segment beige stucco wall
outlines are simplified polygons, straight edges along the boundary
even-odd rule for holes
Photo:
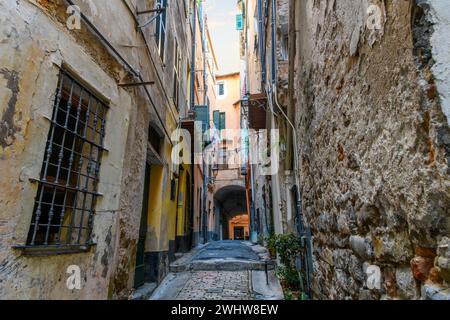
[[[216,77],[216,84],[219,84],[221,82],[225,83],[225,96],[219,96],[217,92],[217,85],[215,91],[216,89],[217,98],[216,103],[211,110],[211,120],[214,111],[218,110],[221,112],[226,112],[226,129],[240,129],[240,101],[241,97],[240,92],[240,73],[228,75],[220,75]]]
[[[156,52],[153,35],[154,24],[144,29],[145,40],[136,30],[136,21],[132,14],[138,6],[142,9],[153,4],[142,1],[100,0],[94,2],[85,0],[74,1],[99,30],[117,49],[124,58],[146,79],[156,81],[149,88],[153,106],[141,88],[121,89],[118,83],[135,81],[125,66],[99,42],[98,38],[83,24],[81,30],[68,30],[65,24],[68,16],[64,1],[19,1],[7,0],[0,3],[0,112],[2,128],[12,128],[1,135],[0,160],[1,179],[0,184],[0,261],[0,298],[39,299],[90,299],[127,298],[133,285],[135,254],[142,203],[148,126],[151,122],[163,132],[163,126],[169,133],[176,128],[179,116],[172,99],[173,69],[173,37],[177,36],[182,55],[180,113],[186,113],[187,70],[186,66],[189,55],[188,25],[178,22],[186,20],[183,6],[170,6],[168,16],[165,64]],[[103,154],[100,173],[99,192],[104,195],[97,201],[92,238],[97,243],[88,253],[56,255],[41,257],[27,257],[11,246],[25,243],[30,224],[37,186],[28,179],[39,177],[49,128],[59,69],[63,65],[109,103],[110,108],[107,112],[105,146],[108,151]],[[170,158],[172,146],[168,138],[164,136],[161,156],[165,160],[161,183],[166,187],[161,193],[162,201],[159,230],[149,235],[147,250],[167,251],[174,234],[175,204],[169,199],[171,170]],[[81,290],[67,290],[65,283],[67,277],[66,270],[69,265],[80,265],[82,278]],[[162,124],[156,115],[162,118]]]
[[[33,298],[48,299],[107,298],[108,280],[111,273],[102,256],[106,254],[107,260],[113,243],[115,232],[116,212],[119,208],[120,186],[124,156],[124,150],[129,122],[129,112],[132,107],[133,99],[127,92],[118,88],[115,80],[101,69],[83,49],[66,33],[58,31],[50,20],[41,10],[26,2],[18,4],[13,1],[7,1],[0,4],[0,17],[3,33],[0,62],[3,70],[16,73],[17,88],[6,88],[2,86],[2,98],[13,94],[17,95],[17,100],[13,108],[13,121],[8,124],[16,127],[16,132],[8,138],[8,145],[1,148],[0,170],[2,175],[0,188],[2,192],[0,204],[1,226],[1,237],[0,254],[3,264],[0,273],[1,280],[0,298]],[[74,74],[83,79],[95,90],[102,93],[110,102],[107,116],[105,146],[109,151],[103,155],[100,176],[99,192],[105,195],[97,202],[93,231],[97,245],[91,253],[42,257],[25,257],[11,246],[25,243],[32,216],[34,201],[37,185],[28,179],[39,178],[50,123],[47,119],[51,118],[59,70],[63,63],[70,67]],[[69,291],[65,286],[66,270],[69,265],[80,265],[82,272],[82,290]],[[1,114],[5,114],[7,105],[2,104]]]

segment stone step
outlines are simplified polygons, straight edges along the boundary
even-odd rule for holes
[[[135,290],[132,294],[129,299],[132,300],[148,300],[157,287],[157,283],[145,283],[145,284]]]
[[[257,271],[253,270],[250,277],[251,283],[251,288],[253,293],[256,300],[284,300],[284,295],[282,287],[276,275],[275,271],[268,271],[267,275],[264,271]]]
[[[176,272],[195,271],[238,271],[247,270],[264,271],[266,268],[266,262],[264,261],[235,260],[235,259],[213,259],[209,260],[195,260],[190,262],[186,264],[171,264],[169,268],[171,272],[178,273]],[[271,260],[267,260],[267,270],[275,270],[275,262]]]

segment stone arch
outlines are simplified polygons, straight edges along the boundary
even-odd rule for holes
[[[216,207],[219,208],[220,212],[223,237],[225,239],[229,238],[233,232],[229,229],[229,225],[230,221],[237,217],[241,216],[248,215],[247,206],[246,189],[241,185],[235,184],[237,185],[230,185],[224,186],[217,190],[214,195],[214,202]],[[248,226],[244,229],[248,230]]]

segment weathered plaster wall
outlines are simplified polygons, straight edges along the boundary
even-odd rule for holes
[[[248,90],[250,94],[261,93],[261,65],[258,56],[260,50],[259,45],[259,37],[261,36],[257,27],[257,18],[258,14],[257,5],[257,1],[253,0],[247,0],[247,6],[246,26],[245,30],[247,39],[247,43],[242,43],[241,45],[243,48],[247,44],[246,61],[246,74],[247,80]]]
[[[449,36],[450,32],[450,2],[443,0],[431,0],[423,2],[429,5],[428,19],[434,26],[434,31],[431,37],[430,42],[433,52],[433,58],[435,61],[432,71],[434,76],[441,100],[442,109],[447,118],[448,123],[450,124],[450,41]]]
[[[448,124],[448,41],[443,35],[448,27],[448,5],[445,1],[401,1],[306,0],[299,3],[297,43],[298,52],[296,85],[297,117],[301,173],[303,209],[307,221],[313,229],[314,241],[314,289],[317,298],[327,299],[434,298],[449,298],[448,249],[450,194],[448,174],[449,129]],[[370,4],[377,4],[381,10],[381,30],[370,30],[366,25],[367,9]],[[372,290],[367,287],[365,271],[369,264],[381,267],[381,288]]]
[[[170,181],[173,177],[171,161],[172,145],[164,132],[163,123],[169,135],[176,129],[180,116],[185,117],[188,108],[186,95],[188,84],[187,64],[190,58],[190,40],[188,18],[182,4],[175,2],[168,6],[164,57],[159,56],[155,40],[155,24],[153,23],[142,29],[145,39],[135,33],[135,25],[132,21],[132,29],[125,28],[119,32],[110,32],[111,38],[118,37],[115,41],[124,54],[129,54],[131,59],[141,72],[145,74],[144,78],[155,81],[155,84],[148,88],[158,114],[162,119],[162,125],[153,109],[149,104],[147,97],[142,97],[138,100],[133,115],[135,120],[130,128],[127,145],[125,171],[123,182],[124,186],[120,219],[120,244],[116,249],[118,257],[115,276],[111,286],[112,297],[122,298],[127,297],[133,285],[135,258],[135,248],[139,227],[139,220],[141,216],[148,134],[150,123],[163,135],[160,155],[163,160],[163,165],[152,170],[152,174],[157,173],[157,177],[150,186],[150,202],[154,205],[149,207],[145,250],[146,268],[151,270],[158,282],[167,274],[170,255],[171,243],[175,241],[176,209],[177,205],[176,200],[170,199]],[[181,54],[179,81],[179,103],[176,107],[173,95],[173,79],[174,49],[175,37]],[[136,0],[127,4],[132,12],[154,8],[154,1]],[[147,22],[148,16],[140,16],[139,23]],[[124,10],[126,1],[118,0],[121,5],[120,9]],[[142,95],[144,91],[136,89],[134,93]],[[130,35],[131,39],[122,39],[126,35]],[[146,46],[149,51],[142,50]],[[110,6],[109,2],[104,6]]]
[[[175,23],[185,19],[184,6],[169,6],[168,29],[175,28],[174,32],[168,31],[164,63],[156,51],[153,24],[144,29],[145,39],[136,31],[136,22],[133,16],[137,5],[142,9],[152,4],[146,1],[101,0],[92,1],[84,0],[74,1],[104,35],[145,79],[154,80],[156,85],[148,87],[156,109],[163,122],[159,121],[142,88],[120,89],[117,83],[134,81],[126,69],[99,41],[97,37],[83,24],[81,30],[69,31],[65,26],[68,15],[63,1],[18,1],[9,0],[0,2],[0,168],[2,175],[0,182],[0,298],[65,299],[90,299],[127,298],[133,286],[136,247],[141,213],[148,129],[150,122],[156,125],[162,133],[164,125],[169,133],[175,128],[179,116],[172,99],[174,34],[178,37],[179,49],[188,54],[182,56],[182,66],[186,65],[189,53],[186,24]],[[45,118],[51,117],[59,70],[62,63],[109,102],[110,108],[107,114],[105,145],[108,150],[103,156],[100,175],[99,192],[105,195],[96,203],[93,236],[97,245],[88,253],[39,257],[27,257],[12,249],[13,245],[25,243],[30,224],[37,186],[28,180],[39,177],[50,123]],[[154,250],[167,252],[168,242],[176,236],[166,231],[176,216],[170,211],[176,206],[169,199],[170,184],[166,183],[167,188],[160,195],[164,202],[159,213],[161,218],[160,234],[155,235]],[[82,290],[66,290],[67,267],[73,264],[80,266],[82,274]],[[165,162],[162,184],[169,179],[171,148],[169,140],[165,137],[161,155]],[[182,72],[180,81],[181,109],[185,113],[186,73]],[[150,51],[143,49],[147,43]],[[168,269],[164,263],[161,268]]]
[[[1,104],[2,143],[0,150],[1,191],[0,208],[1,232],[0,241],[0,297],[26,299],[106,299],[110,274],[109,264],[113,256],[116,215],[115,210],[119,207],[120,187],[125,141],[129,123],[129,115],[133,98],[123,90],[119,90],[114,79],[98,65],[91,58],[82,47],[76,44],[73,38],[52,22],[41,9],[26,2],[5,1],[0,4],[1,38],[0,50],[2,54],[0,58],[2,86],[0,101],[9,100],[9,104]],[[13,250],[12,246],[25,243],[31,220],[37,186],[28,179],[39,178],[50,124],[47,119],[51,117],[59,70],[63,63],[111,102],[107,117],[105,145],[109,152],[103,156],[100,177],[99,192],[105,194],[97,203],[93,234],[96,247],[89,253],[41,257],[25,257],[19,251]],[[82,273],[82,289],[70,291],[66,287],[66,268],[71,265],[79,265]]]

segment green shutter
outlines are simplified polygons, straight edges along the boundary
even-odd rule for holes
[[[243,14],[239,14],[237,15],[236,16],[236,30],[241,31],[245,28],[244,27]]]
[[[219,129],[220,131],[220,112],[218,111],[214,111],[213,114],[213,121],[214,125],[218,131]]]
[[[220,114],[220,130],[222,130],[226,129],[226,116],[225,112],[221,113]]]
[[[202,131],[203,133],[208,130],[209,130],[210,115],[209,114],[209,107],[207,106],[202,106],[204,105],[200,106],[195,106],[195,117],[196,121],[201,121],[202,123]]]

